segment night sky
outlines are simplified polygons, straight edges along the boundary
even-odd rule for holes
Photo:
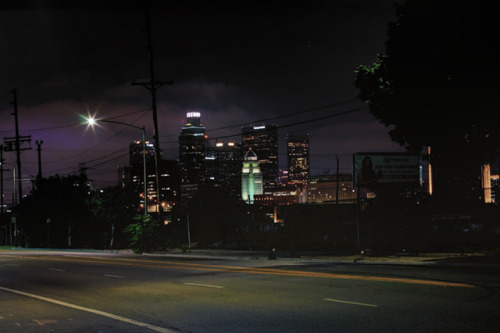
[[[359,64],[372,64],[378,52],[384,53],[387,25],[396,19],[393,0],[333,0],[329,1],[302,1],[232,2],[179,1],[174,5],[169,1],[77,1],[78,5],[66,1],[11,1],[3,1],[0,7],[0,138],[15,136],[12,89],[17,91],[20,135],[32,135],[31,149],[22,152],[22,179],[34,178],[39,170],[35,140],[42,141],[42,176],[78,174],[79,163],[86,163],[88,175],[96,188],[117,183],[116,166],[128,164],[128,145],[131,140],[141,139],[142,131],[108,122],[93,130],[79,124],[81,115],[93,115],[146,128],[148,138],[152,138],[153,128],[150,91],[143,86],[131,85],[133,81],[148,81],[150,77],[147,48],[146,10],[150,16],[156,80],[174,81],[174,85],[163,85],[157,91],[160,146],[166,159],[178,159],[178,139],[187,111],[199,111],[210,139],[241,141],[241,126],[266,121],[280,126],[280,166],[286,168],[286,153],[284,142],[286,134],[310,133],[311,174],[336,172],[336,155],[341,159],[341,172],[351,173],[352,153],[402,151],[402,147],[390,141],[387,128],[377,122],[362,102],[355,100],[354,71]],[[12,187],[12,171],[4,173],[5,202],[9,204]],[[5,167],[11,169],[16,160],[15,152],[4,152]],[[31,187],[27,181],[25,195]]]

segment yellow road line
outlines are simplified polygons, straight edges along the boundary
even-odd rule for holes
[[[253,274],[262,274],[288,276],[340,279],[371,281],[412,284],[448,287],[476,288],[472,284],[453,282],[430,280],[411,278],[402,278],[358,275],[301,271],[264,268],[252,268],[236,266],[222,265],[214,265],[194,263],[185,263],[169,261],[162,261],[142,260],[122,258],[108,258],[90,257],[97,260],[92,260],[88,257],[76,256],[68,256],[66,255],[61,258],[42,256],[12,256],[21,258],[34,260],[41,259],[59,261],[74,261],[97,264],[109,264],[127,266],[133,266],[157,268],[184,269],[240,273]]]

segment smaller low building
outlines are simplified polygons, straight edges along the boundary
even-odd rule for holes
[[[308,191],[308,203],[329,204],[348,204],[355,203],[357,199],[357,191],[354,186],[353,183],[352,175],[348,174],[339,174],[338,176],[336,175],[330,175],[312,176],[309,182]]]

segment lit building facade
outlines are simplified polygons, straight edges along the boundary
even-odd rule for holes
[[[482,186],[484,193],[484,203],[490,203],[494,204],[499,202],[497,196],[499,185],[499,174],[492,174],[492,168],[490,164],[486,164],[481,166],[482,175],[481,180],[482,178]]]
[[[131,185],[131,167],[122,165],[117,167],[118,175],[118,184],[123,188],[127,186]]]
[[[158,165],[159,169],[159,175],[160,195],[157,194],[156,185],[156,177],[154,149],[154,145],[146,141],[146,185],[148,208],[148,212],[153,213],[157,212],[161,203],[164,211],[168,211],[169,209],[177,199],[179,190],[177,185],[178,183],[178,165],[177,161],[160,160]],[[129,166],[122,166],[118,167],[119,182],[122,186],[131,185],[144,199],[144,182],[143,153],[143,145],[142,141],[138,140],[130,143],[129,148]]]
[[[178,160],[163,160],[162,158],[160,165],[160,173],[159,171],[160,183],[159,181],[161,196],[161,202],[164,211],[168,211],[174,206],[175,202],[179,200],[179,181]]]
[[[351,204],[357,202],[357,191],[353,184],[352,175],[346,174],[341,174],[337,175],[329,175],[315,176],[311,177],[308,188],[307,199],[308,203],[329,204]]]
[[[274,187],[278,182],[279,173],[278,152],[278,129],[277,125],[267,124],[257,126],[253,125],[247,126],[242,128],[242,149],[244,152],[252,149],[258,157],[259,164],[262,172],[264,187]]]
[[[138,193],[142,193],[144,190],[144,180],[143,153],[144,149],[142,140],[137,140],[129,143],[129,165],[130,167],[129,172],[130,182],[134,187]],[[149,200],[156,199],[157,198],[155,181],[156,175],[155,171],[154,150],[153,144],[146,141],[146,187]]]
[[[215,184],[217,186],[226,188],[239,196],[241,192],[241,175],[242,155],[241,144],[231,141],[229,142],[217,142],[212,146],[207,146],[207,153],[205,159],[205,181]]]
[[[288,181],[299,186],[306,187],[309,179],[310,171],[309,139],[309,134],[304,134],[302,135],[287,135],[287,155],[288,177]]]
[[[265,191],[262,195],[255,195],[254,200],[255,205],[266,206],[278,206],[295,204],[302,203],[306,203],[300,201],[304,191],[301,187],[297,187],[293,185],[289,185],[287,186],[280,186],[273,189],[269,189]]]
[[[187,119],[179,136],[179,173],[181,196],[181,200],[189,199],[203,181],[204,182],[205,171],[206,139],[205,128],[201,123],[201,114],[198,112],[186,112]]]
[[[258,160],[257,156],[254,151],[250,148],[245,155],[243,161],[243,165],[241,173],[241,196],[242,200],[249,204],[254,204],[254,196],[263,194],[263,179]]]

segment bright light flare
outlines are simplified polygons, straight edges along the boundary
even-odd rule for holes
[[[92,126],[96,125],[96,121],[94,117],[95,116],[90,116],[86,118],[85,118],[86,120],[86,122],[89,126],[94,127]]]
[[[87,116],[81,115],[81,123],[86,125],[86,130],[87,132],[90,128],[91,129],[94,131],[96,126],[100,126],[99,121],[100,120],[96,118],[95,114],[93,115],[89,113],[88,112]]]

